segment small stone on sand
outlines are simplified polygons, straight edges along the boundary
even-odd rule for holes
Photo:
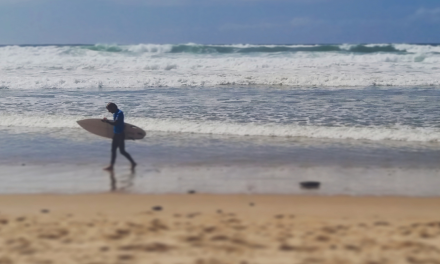
[[[19,217],[15,220],[19,222],[26,220],[25,219],[27,218],[23,217]]]
[[[161,206],[155,206],[151,208],[153,209],[151,210],[160,211],[163,209]]]

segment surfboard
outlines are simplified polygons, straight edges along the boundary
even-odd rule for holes
[[[93,134],[107,138],[113,138],[114,133],[113,132],[113,126],[107,123],[101,121],[101,119],[85,119],[77,121],[77,122],[82,128]],[[124,134],[125,132],[125,140],[133,140],[145,138],[146,132],[142,129],[129,123],[125,123]]]

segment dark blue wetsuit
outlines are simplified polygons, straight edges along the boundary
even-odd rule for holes
[[[114,126],[114,134],[112,142],[111,155],[111,165],[114,165],[116,158],[116,151],[119,146],[120,153],[126,157],[133,165],[134,161],[130,155],[130,154],[125,151],[125,135],[124,130],[125,126],[124,121],[124,115],[122,111],[118,109],[113,115],[113,119],[114,121],[112,125]]]
[[[114,129],[113,129],[115,134],[119,134],[124,132],[125,125],[124,122],[124,113],[120,110],[118,109],[113,115],[114,125]]]

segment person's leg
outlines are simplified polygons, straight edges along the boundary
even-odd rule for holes
[[[112,167],[115,163],[117,153],[116,155],[117,148],[119,147],[119,138],[118,134],[115,134],[112,141],[111,156],[111,165]]]
[[[133,170],[136,165],[136,164],[129,153],[125,151],[125,135],[126,134],[122,133],[122,136],[119,143],[119,147],[120,153],[126,157],[131,163],[132,167]]]
[[[110,166],[109,166],[103,169],[109,171],[113,170],[113,167],[115,163],[116,157],[116,151],[118,147],[119,143],[119,140],[117,135],[116,133],[113,137],[112,141],[111,150],[111,161]]]

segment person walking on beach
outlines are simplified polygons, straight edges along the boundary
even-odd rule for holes
[[[134,170],[137,164],[135,163],[130,154],[125,151],[125,135],[124,130],[125,126],[124,121],[124,116],[123,112],[119,109],[115,103],[111,102],[107,104],[106,108],[109,112],[113,114],[113,121],[108,120],[107,118],[103,118],[102,121],[107,123],[113,126],[114,135],[112,140],[111,153],[111,162],[109,166],[103,169],[109,171],[113,171],[116,158],[116,151],[118,147],[121,154],[125,156],[131,163],[131,169]]]

